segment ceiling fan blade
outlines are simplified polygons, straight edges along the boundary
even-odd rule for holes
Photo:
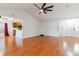
[[[44,10],[42,11],[46,14],[48,13]]]
[[[45,7],[46,3],[43,3],[41,10],[42,9]]]
[[[45,6],[44,10],[49,8],[53,8],[55,6],[53,5],[50,6],[46,7]]]
[[[39,10],[41,8],[39,7],[34,3],[33,3]]]
[[[41,14],[41,12],[38,13]]]
[[[45,11],[52,11],[54,10],[48,9]]]

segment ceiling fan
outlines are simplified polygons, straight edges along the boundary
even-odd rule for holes
[[[43,3],[42,7],[41,8],[34,3],[33,4],[40,10],[39,14],[43,13],[42,12],[46,14],[47,14],[47,11],[52,11],[54,10],[50,9],[54,7],[54,5],[53,5],[46,7],[45,8],[46,4],[47,3]]]

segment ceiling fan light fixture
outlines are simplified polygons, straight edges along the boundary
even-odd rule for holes
[[[43,9],[41,9],[40,12],[43,12]]]
[[[39,10],[39,14],[43,13],[47,14],[47,11],[53,11],[53,10],[49,8],[53,8],[55,6],[53,5],[46,7],[45,8],[46,4],[47,3],[43,3],[42,7],[41,8],[37,5],[33,3]]]

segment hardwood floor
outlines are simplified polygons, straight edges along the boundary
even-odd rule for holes
[[[64,52],[61,46],[61,42],[59,41],[62,41],[58,39],[60,38],[55,37],[41,36],[38,36],[34,37],[25,39],[27,38],[25,38],[23,42],[23,46],[21,47],[17,47],[15,42],[15,38],[13,44],[12,45],[8,45],[8,40],[6,43],[6,47],[7,45],[6,50],[3,54],[5,56],[63,56],[64,54]],[[6,39],[8,39],[7,37]]]
[[[74,46],[74,44],[79,43],[79,37],[78,37],[66,36],[67,37],[62,36],[61,39],[62,41],[66,41],[69,45]]]

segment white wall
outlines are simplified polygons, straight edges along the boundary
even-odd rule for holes
[[[41,33],[48,36],[59,36],[60,32],[59,34],[58,26],[59,27],[58,21],[51,21],[53,22],[49,21],[47,22],[46,20],[46,22],[42,22],[42,28]]]
[[[40,26],[40,22],[34,18],[29,15],[26,15],[26,19],[23,20],[23,24],[24,28],[23,26],[24,30],[24,37],[31,37],[36,36],[40,34],[39,28]]]
[[[52,21],[48,21],[50,22],[45,21],[47,22],[42,22],[42,28],[41,26],[42,30],[41,28],[41,33],[48,36],[57,36],[57,37],[61,35],[64,36],[72,36],[79,37],[79,18],[74,18],[70,19],[64,19],[60,20],[56,21],[58,20]],[[76,28],[74,31],[73,28]]]
[[[18,10],[11,10],[7,9],[7,10],[0,9],[0,15],[11,17],[12,17],[23,20],[23,30],[24,30],[23,34],[24,38],[32,37],[35,36],[39,35],[40,32],[39,31],[40,22],[36,19],[24,11]],[[13,15],[14,15],[14,16],[13,17]],[[14,20],[15,20],[15,19],[14,18]]]

